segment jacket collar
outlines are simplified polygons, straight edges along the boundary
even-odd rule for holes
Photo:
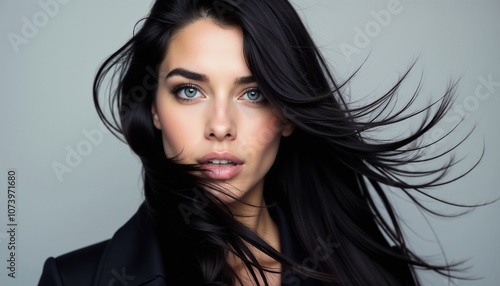
[[[141,285],[148,286],[166,286],[166,279],[165,266],[162,256],[157,234],[154,227],[152,219],[149,214],[144,203],[143,203],[133,217],[123,226],[118,230],[110,241],[103,254],[99,263],[98,270],[93,285],[98,286],[122,285],[135,286]],[[281,249],[284,254],[296,262],[301,263],[305,254],[294,233],[289,224],[289,214],[270,198],[266,198],[266,201],[271,202],[269,210],[271,216],[279,228]],[[296,273],[290,273],[286,278],[296,277]],[[311,279],[306,279],[303,285],[309,285]]]
[[[110,241],[102,256],[93,285],[99,286],[118,285],[130,285],[128,286],[142,285],[155,286],[166,285],[164,264],[161,255],[160,245],[153,224],[144,202],[133,217],[123,226],[118,230]]]

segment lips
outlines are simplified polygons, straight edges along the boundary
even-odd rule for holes
[[[239,174],[243,166],[243,161],[234,155],[228,152],[212,152],[205,155],[200,159],[199,158],[198,163],[202,165],[205,170],[201,173],[206,176],[213,179],[221,180],[225,180],[230,179],[234,177]]]

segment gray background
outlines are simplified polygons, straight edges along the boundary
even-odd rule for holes
[[[2,0],[0,4],[0,62],[1,78],[0,131],[0,285],[34,285],[38,280],[45,259],[109,238],[136,210],[142,200],[139,162],[127,147],[105,131],[100,125],[91,100],[91,84],[97,68],[104,58],[123,44],[131,35],[135,22],[147,13],[151,1],[112,0],[106,1],[59,1],[55,12],[47,17],[25,43],[15,48],[9,41],[10,32],[22,36],[23,17],[32,22],[32,17],[44,11],[37,0],[14,1]],[[464,170],[479,158],[483,141],[486,146],[485,156],[478,167],[468,176],[458,182],[430,190],[433,195],[455,202],[477,204],[499,197],[499,126],[500,86],[491,87],[489,98],[478,98],[476,90],[484,77],[500,83],[500,1],[420,1],[400,0],[397,10],[386,23],[378,24],[374,14],[399,1],[295,0],[296,5],[339,79],[343,79],[370,55],[363,68],[350,86],[354,99],[376,96],[388,88],[416,57],[420,59],[401,96],[405,100],[424,71],[424,88],[416,104],[420,106],[441,95],[449,79],[461,77],[459,95],[452,112],[436,130],[444,132],[452,127],[456,117],[464,109],[468,115],[459,130],[436,146],[436,150],[452,145],[477,123],[473,136],[457,150],[458,157],[466,157],[456,172]],[[467,264],[473,267],[465,274],[485,279],[477,281],[448,281],[432,273],[423,273],[424,285],[499,285],[500,231],[500,207],[498,203],[477,209],[471,213],[456,219],[446,220],[421,215],[402,195],[391,196],[404,221],[414,231],[407,231],[410,245],[433,261],[442,261],[436,236],[450,261],[470,258]],[[17,232],[17,279],[7,278],[6,209],[7,190],[6,173],[11,167],[18,171]],[[69,171],[58,178],[52,166],[55,161],[64,164],[70,151],[80,147],[92,147]],[[415,126],[418,121],[413,120],[381,132],[377,136],[396,136]],[[434,209],[450,213],[461,210],[440,204],[428,202]],[[366,47],[355,40],[367,28],[369,34]],[[88,132],[102,135],[102,140],[91,142],[85,137]],[[348,57],[341,48],[350,45],[358,50]],[[426,140],[437,139],[431,133]]]

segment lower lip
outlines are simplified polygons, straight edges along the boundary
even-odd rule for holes
[[[206,176],[213,179],[221,180],[225,180],[230,179],[238,175],[242,168],[242,164],[224,166],[205,164],[207,165],[203,165],[204,170],[205,169],[202,173]]]

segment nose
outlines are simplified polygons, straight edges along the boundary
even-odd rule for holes
[[[224,141],[225,140],[234,140],[236,137],[236,128],[234,120],[234,113],[231,107],[231,104],[227,101],[220,100],[212,102],[210,107],[209,114],[209,119],[206,126],[205,133],[205,137],[210,140]]]

